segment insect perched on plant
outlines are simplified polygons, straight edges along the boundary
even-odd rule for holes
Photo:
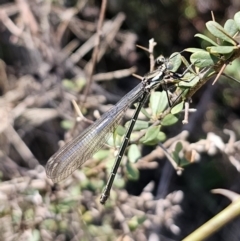
[[[170,60],[160,56],[156,62],[159,68],[147,74],[142,78],[142,82],[137,85],[134,89],[127,94],[113,107],[108,111],[99,119],[90,126],[82,133],[59,149],[48,161],[46,165],[46,170],[47,176],[55,182],[58,182],[66,178],[84,163],[91,158],[93,154],[103,147],[108,138],[117,127],[124,115],[127,109],[135,102],[139,102],[139,103],[131,120],[125,135],[124,140],[119,150],[116,160],[105,188],[101,196],[100,201],[103,205],[105,203],[110,193],[111,188],[119,166],[129,141],[130,136],[141,109],[149,96],[151,91],[171,79],[180,80],[185,73],[181,74],[178,74],[172,71],[173,66]]]

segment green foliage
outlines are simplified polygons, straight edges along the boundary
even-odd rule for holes
[[[138,180],[139,178],[139,171],[132,163],[128,161],[126,164],[127,173],[127,177],[131,180]]]
[[[62,81],[63,87],[67,89],[67,90],[80,92],[86,84],[86,79],[82,78],[80,78],[74,81],[66,79],[65,79]]]
[[[149,122],[147,121],[137,120],[134,126],[133,131],[138,131],[143,130],[147,128],[148,128],[149,124]],[[130,121],[128,121],[125,125],[127,128],[129,125]],[[150,116],[149,117],[150,119]]]
[[[169,58],[169,59],[171,62],[173,66],[174,67],[170,70],[173,72],[176,72],[179,68],[181,66],[182,62],[181,54],[177,52],[173,53],[172,53]]]
[[[217,64],[220,59],[227,60],[237,52],[239,52],[239,43],[235,38],[236,34],[240,31],[240,12],[235,14],[234,19],[229,19],[225,22],[224,27],[214,21],[210,21],[206,23],[206,26],[209,31],[218,41],[216,42],[206,36],[202,34],[196,34],[195,37],[198,37],[209,44],[206,48],[206,52],[201,49],[197,49],[189,48],[185,49],[186,51],[194,53],[190,56],[191,63],[201,68],[209,66],[213,66]]]
[[[61,122],[61,126],[62,128],[67,130],[72,129],[74,125],[74,121],[70,120],[64,120],[62,121]]]
[[[122,165],[116,176],[113,189],[109,200],[104,207],[99,205],[99,194],[105,185],[107,175],[111,172],[117,151],[112,147],[118,147],[122,142],[126,129],[120,125],[110,137],[108,142],[112,146],[111,150],[100,150],[89,161],[88,166],[83,168],[67,180],[52,188],[44,176],[36,185],[35,181],[38,177],[38,173],[29,172],[30,178],[21,183],[25,176],[4,184],[1,195],[1,210],[0,214],[3,226],[6,220],[10,219],[8,226],[0,228],[2,237],[5,229],[8,237],[17,237],[23,233],[32,235],[30,240],[34,241],[41,240],[45,237],[50,240],[61,239],[71,240],[76,239],[83,240],[122,240],[121,233],[131,233],[131,239],[137,240],[134,231],[145,232],[144,228],[151,225],[151,220],[156,220],[155,224],[165,219],[154,214],[158,207],[155,200],[149,200],[139,197],[136,207],[130,196],[124,195],[118,190],[124,187],[127,179],[134,180],[139,179],[138,161],[141,156],[141,145],[157,145],[166,139],[166,134],[161,130],[162,126],[170,129],[181,117],[181,113],[184,109],[184,101],[191,96],[191,90],[196,88],[208,77],[218,73],[223,64],[234,63],[228,68],[231,75],[239,71],[239,62],[235,61],[239,54],[239,44],[236,37],[240,29],[240,11],[231,19],[227,20],[223,27],[214,21],[210,21],[206,24],[209,31],[214,37],[198,34],[194,35],[205,43],[206,48],[188,48],[184,50],[191,53],[190,61],[192,65],[183,78],[174,81],[176,91],[180,89],[181,97],[172,107],[168,107],[168,99],[165,91],[156,91],[151,93],[149,105],[145,105],[148,110],[142,108],[141,112],[145,115],[145,119],[136,122],[127,155],[123,160]],[[130,17],[138,29],[142,29],[142,23],[147,23],[158,37],[168,43],[176,40],[175,32],[170,28],[162,29],[167,23],[167,15],[172,19],[173,14],[163,9],[167,13],[164,17],[165,24],[160,24],[153,18],[153,14],[162,15],[149,5],[145,6],[148,1],[141,1],[137,2],[131,1],[122,1],[131,5],[133,10],[138,16],[127,14],[127,22]],[[83,37],[80,41],[80,47],[84,46],[84,37],[92,35],[82,31],[81,25],[79,31],[74,30],[72,19],[68,15],[67,20],[60,16],[61,25],[52,27],[59,34],[61,42],[66,43],[66,37],[62,35],[60,26],[71,26],[71,40],[76,32]],[[63,79],[62,84],[63,89],[72,92],[76,92],[76,97],[85,85],[86,79],[74,80]],[[175,146],[174,152],[170,153],[178,166],[184,166],[190,163],[184,156],[183,144],[179,141]],[[169,58],[173,66],[171,72],[176,72],[183,63],[187,68],[190,63],[179,53],[173,53]],[[32,182],[38,187],[43,199],[39,206],[28,200],[30,196],[36,191],[31,187]],[[190,19],[198,17],[196,9],[192,2],[188,0],[187,7],[183,13]],[[65,120],[61,122],[61,127],[67,130],[73,129],[74,121]],[[113,43],[107,41],[113,49],[115,45],[120,46],[121,39],[128,35],[120,34]],[[68,70],[80,69],[83,65],[87,66],[85,58],[80,60],[77,66],[71,66]],[[87,21],[83,22],[87,29],[95,28],[95,23],[90,23],[90,18],[95,18],[93,14]],[[168,6],[174,2],[174,8],[178,10],[175,6],[178,1],[151,1]],[[231,92],[225,90],[222,95],[226,97],[226,102],[231,103]],[[213,172],[205,169],[204,173],[209,173],[205,180],[211,180]],[[124,209],[130,210],[128,216],[124,213],[117,216],[117,210],[124,211]],[[15,107],[12,103],[7,103],[10,109],[18,110],[21,105]],[[84,11],[85,6],[71,11],[71,15],[79,10]],[[32,108],[27,100],[24,104],[24,109]],[[20,130],[19,135],[26,136],[25,129]],[[11,143],[13,149],[17,147],[12,139]],[[61,60],[55,64],[59,70]],[[211,71],[204,75],[206,69],[211,68]],[[193,179],[192,184],[201,186]],[[101,71],[103,66],[99,64],[97,68]],[[149,218],[148,223],[143,226],[143,222]],[[173,213],[164,206],[168,214]],[[20,233],[12,235],[18,228]],[[45,42],[41,47],[48,49]],[[30,93],[34,90],[29,88],[26,92]],[[11,172],[20,173],[17,168]],[[53,15],[55,20],[57,15],[55,10]],[[124,52],[122,47],[118,54]],[[5,152],[1,159],[5,160]],[[62,76],[61,70],[57,77]],[[61,13],[61,7],[56,11]],[[100,45],[100,50],[106,51]],[[33,88],[39,89],[39,84]],[[4,146],[5,134],[2,141]],[[77,14],[73,20],[77,21]],[[179,92],[170,90],[174,94]],[[26,155],[21,157],[25,161]],[[5,191],[10,194],[4,196]],[[146,19],[142,18],[145,12]],[[179,207],[175,206],[174,212]],[[92,9],[87,6],[88,11]],[[95,7],[93,13],[97,12]],[[15,152],[12,157],[17,156]],[[176,229],[172,224],[171,228]],[[11,77],[10,85],[12,89]],[[124,125],[128,127],[128,122]]]
[[[171,114],[174,115],[182,111],[184,106],[184,101],[181,102],[175,106],[171,109]]]
[[[138,159],[139,158],[141,157],[141,154],[137,145],[135,144],[131,144],[133,145],[130,145],[128,152],[128,158],[131,163],[135,163]]]
[[[147,129],[145,134],[144,137],[140,139],[140,142],[146,145],[155,145],[160,142],[165,140],[166,139],[166,135],[162,132],[160,130],[160,126],[152,126]]]
[[[152,111],[153,119],[156,119],[159,115],[166,107],[168,103],[167,96],[166,92],[164,91],[160,92],[156,91],[151,94],[150,101],[150,107]]]
[[[100,161],[104,160],[105,159],[109,156],[110,152],[109,150],[99,150],[98,152],[93,155],[93,159]]]
[[[133,216],[128,222],[128,225],[131,231],[132,231],[136,230],[139,226],[140,225],[146,220],[146,216],[142,216],[138,217],[137,216]]]
[[[206,51],[201,51],[203,50],[196,52],[195,52],[191,55],[190,59],[191,63],[194,63],[197,67],[202,68],[210,66],[214,66],[218,61],[219,59],[214,55]]]
[[[171,114],[167,114],[169,115],[166,115],[163,119],[161,123],[163,126],[167,126],[175,124],[178,120],[178,119],[175,115]]]

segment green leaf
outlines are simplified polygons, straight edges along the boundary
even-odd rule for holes
[[[141,154],[137,145],[135,144],[131,144],[133,145],[130,145],[128,152],[128,158],[131,163],[135,163],[141,156]]]
[[[140,225],[148,218],[144,215],[143,215],[139,217],[135,216],[134,216],[129,220],[128,221],[128,225],[130,230],[132,231],[136,230],[139,226]]]
[[[105,141],[106,140],[108,145],[115,147],[120,146],[120,145],[122,141],[122,138],[119,134],[118,136],[117,129],[115,129],[113,133],[109,133],[108,135],[110,135],[104,138],[106,139],[102,141]]]
[[[77,92],[81,91],[83,87],[84,87],[86,83],[86,79],[80,78],[76,80],[75,81],[67,79],[65,79],[62,81],[62,85],[65,86],[63,87],[69,90]]]
[[[134,126],[133,131],[137,131],[141,130],[146,129],[148,128],[149,124],[147,121],[137,120]],[[127,122],[126,126],[127,124],[130,125],[128,123],[130,122]]]
[[[207,47],[207,51],[212,54],[214,55],[218,54],[216,55],[223,54],[228,54],[233,52],[236,48],[236,46],[220,46],[216,47]]]
[[[178,113],[182,111],[184,106],[184,101],[181,102],[175,106],[171,109],[171,114],[173,114],[173,115]]]
[[[61,127],[66,130],[72,129],[74,125],[74,121],[70,120],[65,120],[61,121]]]
[[[239,30],[240,30],[240,12],[237,12],[234,16],[234,20]]]
[[[175,150],[178,154],[183,148],[182,142],[178,142],[175,147]]]
[[[190,64],[184,56],[181,56],[182,61],[185,66],[188,67]]]
[[[81,217],[82,220],[87,224],[91,224],[92,223],[94,219],[93,220],[93,216],[91,212],[92,211],[86,211]]]
[[[135,216],[128,221],[128,226],[130,230],[131,231],[132,231],[136,230],[139,226],[139,224],[136,216]]]
[[[143,138],[140,139],[140,142],[145,144],[149,144],[150,143],[151,145],[151,142],[157,140],[157,137],[160,131],[159,128],[161,127],[157,126],[152,126],[148,128]]]
[[[128,161],[126,165],[127,173],[128,178],[131,180],[138,180],[139,178],[139,170],[135,167]]]
[[[191,63],[195,63],[193,64],[201,68],[205,67],[212,66],[216,63],[217,63],[218,59],[216,56],[210,54],[209,52],[205,51],[198,51],[200,52],[196,52],[191,55],[190,59]]]
[[[172,154],[172,156],[174,160],[178,165],[179,163],[179,157],[177,152],[175,151],[173,151]]]
[[[124,126],[118,125],[116,129],[117,130],[115,130],[118,135],[123,136],[126,132],[126,128],[122,127]]]
[[[181,65],[182,61],[181,60],[181,54],[177,52],[176,52],[172,54],[171,55],[169,58],[170,62],[173,64],[173,68],[171,70],[172,72],[176,72]]]
[[[179,153],[182,149],[183,147],[181,142],[178,142],[175,147],[175,149],[172,153],[173,158],[178,165],[179,162]]]
[[[175,149],[172,153],[173,158],[178,165],[182,167],[190,164],[190,163],[185,157],[181,158],[180,159],[179,154],[183,148],[183,146],[181,142],[180,141],[176,144]]]
[[[146,220],[147,220],[147,217],[145,215],[141,215],[143,216],[137,217],[137,220],[140,225],[141,224]]]
[[[144,109],[146,108],[141,108],[141,111],[147,118],[151,119],[151,115]]]
[[[184,51],[192,53],[203,51],[205,52],[206,51],[200,48],[187,48],[185,49],[184,50]]]
[[[209,31],[210,32],[216,37],[221,39],[233,45],[237,45],[237,42],[229,35],[228,34],[221,25],[214,21],[210,21],[206,23],[207,28]]]
[[[236,82],[239,83],[240,81],[240,71],[239,73],[240,60],[238,59],[236,59],[236,60],[232,62],[232,64],[227,66],[225,73],[231,76],[232,77],[234,77]],[[231,81],[230,79],[229,81]]]
[[[218,44],[213,41],[213,40],[202,34],[198,34],[200,33],[194,35],[196,36],[193,37],[198,37],[202,39],[215,46],[218,46]]]
[[[236,23],[233,19],[229,19],[229,21],[228,19],[224,25],[224,28],[227,33],[231,36],[234,36],[238,31],[238,27]]]
[[[163,126],[167,126],[175,124],[178,120],[179,119],[175,116],[171,114],[167,114],[169,115],[166,115],[163,119],[161,123]]]
[[[160,131],[157,136],[157,143],[160,142],[162,142],[166,140],[166,134],[165,133]]]
[[[155,91],[157,92],[153,92],[150,97],[150,107],[152,111],[153,116],[155,117],[159,115],[166,107],[168,103],[166,91],[161,91],[163,92]]]
[[[109,156],[110,151],[108,150],[101,150],[97,152],[93,155],[93,159],[100,161],[103,160]]]
[[[69,90],[75,90],[76,89],[76,85],[72,80],[64,79],[62,82],[63,87]]]

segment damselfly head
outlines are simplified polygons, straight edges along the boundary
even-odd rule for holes
[[[166,61],[165,57],[162,55],[161,55],[156,59],[155,63],[156,61],[156,65],[161,65],[165,63]]]
[[[155,63],[157,63],[155,64],[166,69],[167,70],[171,70],[173,69],[173,65],[171,61],[167,58],[166,58],[162,55],[161,55],[156,59]]]

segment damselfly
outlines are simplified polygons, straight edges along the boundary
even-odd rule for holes
[[[123,117],[125,112],[133,103],[138,101],[139,103],[131,120],[118,154],[116,160],[105,188],[101,196],[100,201],[103,205],[105,203],[109,195],[114,179],[128,143],[132,131],[141,109],[149,96],[150,92],[161,85],[168,79],[179,79],[180,75],[172,71],[172,63],[167,59],[160,57],[158,60],[159,67],[155,70],[149,73],[144,76],[141,83],[137,85],[134,89],[127,94],[113,107],[108,111],[99,119],[90,126],[82,133],[74,139],[67,143],[54,154],[48,161],[46,165],[46,175],[55,182],[58,182],[66,178],[90,158],[96,152],[103,147],[108,138],[117,127]]]

